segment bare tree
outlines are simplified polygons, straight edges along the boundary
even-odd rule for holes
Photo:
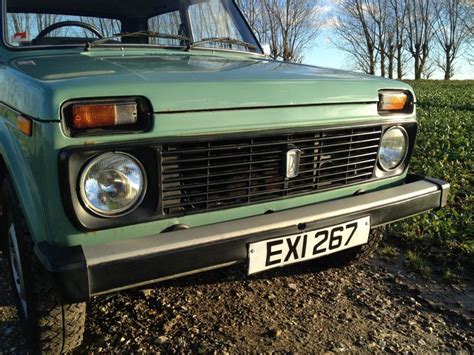
[[[415,80],[421,79],[424,68],[427,63],[432,45],[432,40],[434,33],[435,20],[434,11],[433,0],[405,0],[405,5],[407,8],[406,24],[407,38],[407,48],[414,61],[414,68]]]
[[[334,43],[339,49],[347,52],[351,58],[355,59],[357,69],[360,69],[369,74],[375,74],[376,69],[380,69],[380,76],[402,79],[405,74],[405,66],[408,61],[406,49],[407,45],[407,16],[408,8],[406,4],[410,0],[341,0],[335,8],[337,21],[334,30],[338,36]]]
[[[436,61],[429,59],[428,59],[424,66],[421,74],[421,78],[427,80],[433,79],[432,78],[435,73],[437,69],[437,66]]]
[[[435,37],[443,55],[443,59],[437,61],[437,65],[444,73],[444,80],[450,80],[454,74],[454,63],[460,52],[460,50],[468,38],[469,32],[468,21],[472,21],[472,19],[469,20],[469,4],[463,0],[439,0],[436,7],[436,26]]]
[[[370,0],[341,0],[336,6],[335,10],[336,14],[336,20],[332,30],[336,33],[336,37],[333,43],[339,49],[346,52],[355,62],[355,66],[366,73],[374,75],[376,70],[378,54],[377,45],[377,39],[378,27],[366,9],[371,6]]]
[[[250,25],[256,34],[258,39],[262,43],[269,44],[271,51],[271,57],[276,59],[280,56],[281,48],[279,48],[276,24],[276,22],[269,12],[266,0],[237,0],[238,5],[243,11]]]
[[[467,42],[467,47],[466,54],[467,60],[470,65],[474,65],[474,35],[471,31]]]
[[[9,33],[13,34],[25,32],[30,36],[31,34],[31,18],[30,14],[22,13],[9,13],[8,16],[8,27]]]
[[[471,0],[471,6],[467,6],[467,16],[463,19],[463,24],[466,28],[468,33],[466,50],[466,57],[470,65],[474,65],[474,9],[474,5]]]
[[[321,21],[320,19],[321,9],[320,0],[240,0],[238,2],[246,15],[252,27],[258,35],[259,39],[262,43],[270,43],[271,57],[275,59],[282,59],[285,61],[302,61],[304,50],[312,43],[319,33]]]
[[[238,5],[243,11],[250,25],[256,34],[258,39],[262,43],[270,43],[270,36],[269,38],[270,31],[268,18],[268,14],[266,14],[266,8],[264,2],[261,0],[237,0]]]
[[[389,0],[389,6],[391,26],[390,31],[393,35],[391,43],[390,51],[390,55],[392,66],[393,64],[393,58],[392,56],[396,57],[397,68],[396,69],[397,73],[397,77],[400,81],[404,75],[404,65],[406,62],[404,54],[404,46],[406,37],[405,34],[405,29],[407,13],[407,8],[405,5],[405,0]]]
[[[388,60],[388,77],[393,78],[393,35],[393,26],[392,15],[389,11],[389,0],[375,0],[366,3],[366,11],[371,20],[374,24],[376,38],[375,43],[376,50],[378,51],[379,56],[380,76],[385,77],[387,73],[386,60]]]
[[[37,33],[39,33],[44,29],[52,25],[53,24],[61,21],[61,17],[60,15],[46,14],[36,14],[34,15],[37,31]]]
[[[385,47],[386,51],[386,55],[388,62],[388,77],[393,80],[394,77],[397,48],[397,23],[396,19],[395,12],[391,5],[391,0],[386,0],[385,6],[386,16],[385,27],[386,43]]]
[[[282,50],[281,57],[284,61],[301,61],[304,51],[319,33],[321,21],[318,21],[320,12],[320,7],[319,0],[267,0],[266,2],[270,15],[276,23],[276,28],[278,32],[279,46]]]

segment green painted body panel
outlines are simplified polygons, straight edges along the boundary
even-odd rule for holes
[[[412,90],[404,83],[341,71],[269,61],[261,57],[234,53],[217,53],[202,51],[182,52],[156,49],[136,50],[94,50],[88,53],[79,50],[21,51],[16,52],[0,47],[0,114],[0,153],[6,161],[26,215],[29,226],[35,240],[63,246],[95,244],[156,234],[174,224],[182,223],[193,227],[262,214],[269,210],[277,211],[349,196],[361,189],[369,191],[403,183],[405,175],[311,195],[177,218],[158,221],[91,233],[82,233],[73,226],[65,214],[59,188],[58,157],[61,150],[69,147],[141,140],[155,140],[203,135],[212,135],[323,126],[337,126],[366,122],[384,122],[390,118],[377,115],[378,90],[383,89]],[[62,131],[60,121],[60,107],[65,101],[81,98],[127,96],[146,96],[151,102],[155,112],[153,129],[148,133],[74,138],[67,137]],[[18,132],[15,125],[18,111],[34,118],[33,137],[26,137]],[[401,120],[414,120],[413,114],[397,117]]]
[[[7,69],[0,72],[0,81],[7,84],[0,90],[0,97],[6,98],[8,104],[40,120],[60,120],[59,108],[64,102],[74,98],[108,97],[128,95],[146,97],[150,99],[155,112],[165,112],[215,109],[343,103],[374,102],[378,101],[378,89],[399,89],[410,90],[409,86],[401,82],[344,71],[271,61],[257,56],[240,56],[204,51],[188,52],[152,49],[139,51],[96,50],[92,52],[74,51],[53,54],[45,51],[27,55],[23,51],[20,58],[9,58]],[[17,84],[24,81],[28,89],[18,98],[7,89]]]
[[[37,176],[34,171],[38,166],[37,160],[40,156],[36,150],[40,136],[35,136],[34,138],[26,137],[17,130],[16,125],[16,121],[18,113],[0,103],[0,155],[4,161],[11,177],[21,204],[24,209],[29,228],[34,231],[34,236],[40,238],[47,238],[47,223],[44,209],[42,207],[42,195],[40,194]]]

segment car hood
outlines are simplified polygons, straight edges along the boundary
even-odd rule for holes
[[[78,54],[25,57],[12,61],[10,65],[14,69],[31,78],[36,89],[42,93],[42,103],[51,105],[51,112],[45,107],[39,115],[39,119],[54,119],[59,117],[58,106],[71,99],[100,97],[141,96],[148,98],[152,104],[155,112],[166,112],[247,108],[377,102],[379,89],[399,89],[410,90],[409,86],[401,82],[382,79],[353,72],[247,57],[232,57],[215,54],[201,54],[180,52],[164,53],[117,54],[117,52],[107,53],[103,51]]]

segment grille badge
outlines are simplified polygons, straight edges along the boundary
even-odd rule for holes
[[[300,171],[300,166],[301,150],[297,148],[295,148],[287,151],[285,155],[285,177],[288,178],[293,178],[298,176]]]

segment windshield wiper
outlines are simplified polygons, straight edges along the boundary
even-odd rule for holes
[[[188,47],[188,49],[207,43],[212,42],[222,43],[233,44],[246,47],[250,49],[254,49],[255,50],[259,48],[253,44],[246,42],[242,40],[236,39],[229,37],[212,37],[210,38],[203,38],[202,40],[190,43]]]
[[[129,32],[113,34],[112,36],[104,38],[99,39],[91,42],[87,42],[86,45],[85,50],[88,51],[94,47],[98,46],[105,43],[118,37],[139,37],[156,38],[173,39],[190,42],[190,38],[185,36],[162,33],[150,31],[138,31],[136,32]]]

